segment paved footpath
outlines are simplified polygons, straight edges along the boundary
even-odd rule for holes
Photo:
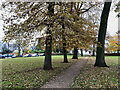
[[[83,58],[85,59],[78,59],[77,63],[74,64],[70,67],[64,71],[62,72],[53,79],[51,80],[41,87],[42,88],[69,88],[74,80],[79,74],[81,70],[81,69],[84,65],[86,62],[88,58],[88,57]]]

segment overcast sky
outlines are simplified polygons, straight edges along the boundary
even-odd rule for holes
[[[113,11],[115,10],[111,10],[109,14],[108,22],[107,31],[111,34],[109,35],[113,35],[111,36],[115,35],[118,30],[118,17],[116,17],[117,15],[118,14]]]
[[[107,30],[110,33],[110,35],[112,35],[112,36],[115,35],[118,30],[118,18],[116,17],[117,13],[114,12],[114,10],[112,8],[109,15],[109,18],[108,18],[108,27],[107,27]],[[2,38],[4,37],[4,33],[2,29],[3,26],[3,21],[1,20],[1,13],[3,12],[0,10],[0,40],[2,40]],[[120,21],[120,20],[119,20]],[[120,27],[120,26],[119,26]],[[120,29],[120,28],[119,29]]]

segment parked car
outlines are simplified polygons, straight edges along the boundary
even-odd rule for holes
[[[3,58],[3,56],[4,55],[0,54],[0,59]],[[4,57],[5,58],[5,55]]]
[[[12,55],[8,54],[4,54],[3,57],[4,58],[12,58]]]
[[[5,55],[1,55],[2,58],[5,58]]]
[[[14,54],[13,53],[12,58],[16,58],[16,54]]]
[[[6,56],[11,57],[13,56],[9,54]]]
[[[22,57],[32,57],[32,55],[31,54],[27,54]]]
[[[45,53],[40,53],[39,56],[45,56]]]
[[[30,54],[26,54],[24,55],[22,56],[25,57],[26,57]]]
[[[16,57],[23,57],[23,55],[19,55]]]
[[[33,56],[31,57],[35,57],[39,56],[36,52],[35,54],[30,54]]]
[[[26,57],[32,57],[32,55],[30,54]]]
[[[5,55],[0,54],[0,58],[12,58],[12,55],[8,54],[3,54]]]

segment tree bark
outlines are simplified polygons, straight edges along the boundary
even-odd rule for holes
[[[119,50],[117,50],[118,55],[119,54]]]
[[[99,41],[101,45],[97,45],[96,59],[96,61],[94,65],[94,66],[103,67],[108,67],[105,62],[104,49],[105,39],[107,26],[107,22],[109,14],[111,3],[112,2],[105,2],[101,17],[100,27],[98,37],[98,43]]]
[[[66,40],[64,36],[63,39],[63,49],[64,59],[64,63],[68,63],[67,57],[66,44]]]
[[[119,50],[117,50],[118,57],[120,55]],[[118,45],[118,47],[119,47],[119,46]]]
[[[50,29],[49,28],[53,26],[51,23],[48,27],[47,34],[49,34],[46,38],[46,43],[45,41],[46,46],[45,51],[45,55],[44,68],[42,69],[46,70],[49,70],[53,69],[52,66],[51,58],[52,48],[52,35],[50,34],[52,34]],[[53,16],[54,14],[54,2],[49,2],[48,11],[49,16]]]
[[[52,66],[51,58],[52,48],[52,40],[51,31],[49,29],[48,32],[50,34],[46,39],[46,43],[45,56],[44,66],[44,70],[49,70],[53,69]]]
[[[41,50],[41,40],[42,39],[38,38],[38,43],[37,47],[38,45],[37,50]]]
[[[93,51],[92,56],[95,56],[95,45],[93,43]]]
[[[63,37],[62,35],[63,41],[63,49],[64,59],[64,63],[68,63],[67,57],[66,44],[66,40],[64,31],[63,32]],[[62,19],[62,25],[63,31],[65,28],[64,21],[64,17],[60,18]]]
[[[81,53],[81,56],[83,56],[83,49],[80,49]]]
[[[18,55],[19,57],[21,52],[20,45],[21,44],[18,44]]]
[[[72,59],[78,59],[78,49],[76,48],[74,48],[74,51]]]
[[[8,51],[9,49],[9,42],[8,44]],[[8,53],[9,55],[9,52]]]
[[[66,39],[64,33],[63,36],[63,49],[64,59],[64,63],[68,63],[67,57],[66,44]],[[65,29],[64,25],[62,25],[63,29]]]
[[[95,56],[95,50],[93,50],[93,52],[92,56]]]

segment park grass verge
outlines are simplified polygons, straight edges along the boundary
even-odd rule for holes
[[[53,66],[53,70],[43,70],[44,60],[44,56],[40,56],[42,57],[32,57],[22,58],[6,59],[2,60],[2,88],[39,88],[51,79],[53,78],[62,71],[66,69],[72,65],[74,63],[78,61],[76,60],[72,60],[71,57],[68,57],[68,59],[70,63],[60,63],[63,62],[63,57],[61,56],[52,56],[53,60],[52,61]]]
[[[95,57],[90,57],[87,62],[83,68],[81,73],[79,75],[74,81],[71,86],[71,88],[118,88],[119,84],[118,86],[118,75],[119,71],[118,70],[118,57],[116,56],[106,56],[106,62],[109,67],[110,65],[110,68],[102,67],[94,67],[95,59]]]

